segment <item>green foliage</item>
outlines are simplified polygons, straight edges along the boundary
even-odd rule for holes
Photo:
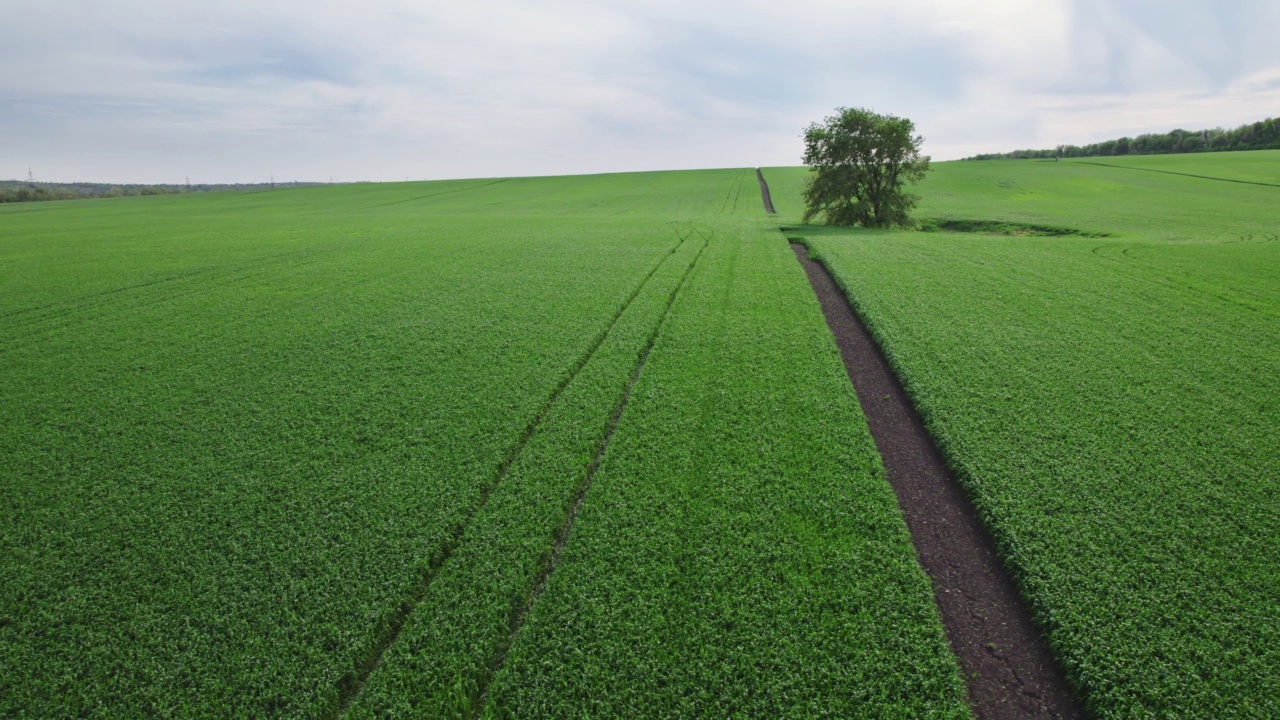
[[[838,108],[835,115],[826,118],[823,123],[813,123],[805,131],[805,151],[803,162],[813,170],[813,176],[804,191],[805,222],[822,216],[828,224],[884,227],[910,224],[910,213],[918,201],[917,197],[905,192],[904,186],[922,181],[929,166],[929,158],[920,154],[923,137],[916,135],[914,125],[909,119],[877,114],[866,109]]]
[[[981,154],[968,159],[972,160],[1069,158],[1086,157],[1192,153],[1280,149],[1280,118],[1268,119],[1243,125],[1231,130],[1220,128],[1192,131],[1176,129],[1166,133],[1143,134],[1133,138],[1126,137],[1083,146],[1060,145],[1053,149],[1035,150],[1019,150],[1008,153]]]
[[[940,163],[922,188],[921,212],[958,221],[991,219],[1111,232],[1107,238],[856,232],[799,228],[865,317],[991,529],[1063,665],[1096,717],[1280,717],[1280,509],[1274,486],[1280,474],[1280,335],[1280,196],[1277,188],[1071,162]],[[1195,173],[1210,178],[1260,177],[1275,170],[1276,151],[1196,157]],[[803,172],[770,171],[776,197],[790,190],[793,207]]]

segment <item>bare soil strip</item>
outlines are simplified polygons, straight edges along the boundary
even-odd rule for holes
[[[590,489],[603,460],[605,453],[628,403],[635,384],[640,376],[678,295],[686,283],[714,236],[714,229],[704,235],[699,229],[698,234],[705,241],[669,295],[661,317],[648,338],[624,389],[611,414],[607,429],[598,444],[586,476],[576,493],[570,510],[557,532],[550,557],[541,570],[529,596],[513,610],[508,636],[497,650],[487,672],[479,684],[478,700],[473,707],[472,718],[482,717],[489,689],[495,676],[502,667],[513,643],[519,633],[557,566],[586,496]]]
[[[967,497],[948,468],[881,351],[824,265],[809,259],[807,247],[792,242],[792,248],[807,273],[838,346],[908,526],[919,561],[931,579],[941,618],[951,646],[966,676],[971,710],[979,719],[1048,718],[1085,718],[1082,707],[1076,702],[1062,672],[1049,653],[1042,636]]]
[[[769,188],[760,168],[756,168],[756,173],[760,188],[765,209],[768,214],[776,214],[772,201]]]
[[[478,501],[468,508],[443,545],[423,571],[410,597],[401,602],[379,633],[379,639],[368,656],[351,672],[344,676],[338,683],[338,701],[333,714],[335,718],[345,716],[387,651],[400,635],[409,617],[425,597],[432,582],[460,544],[466,530],[512,467],[556,401],[572,381],[594,356],[627,309],[658,270],[696,230],[675,227],[678,241],[651,269],[617,310],[603,332],[599,334],[589,349],[560,381],[501,461],[492,480],[482,489]]]

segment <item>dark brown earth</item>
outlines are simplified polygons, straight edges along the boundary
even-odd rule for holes
[[[1046,644],[969,500],[948,468],[880,350],[825,267],[809,258],[806,246],[792,242],[792,248],[805,269],[833,333],[908,526],[919,562],[931,579],[935,598],[950,645],[965,673],[972,712],[979,719],[1032,718],[1085,718],[1085,714],[1047,649]]]
[[[769,188],[760,168],[756,168],[756,172],[765,208],[768,214],[776,214],[771,198]]]

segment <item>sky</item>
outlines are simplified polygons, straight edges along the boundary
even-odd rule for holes
[[[382,181],[800,164],[803,127],[846,105],[912,118],[934,160],[1183,128],[1230,127],[1280,114],[1280,3],[1275,0],[641,0],[448,0],[216,0],[65,0],[57,2],[0,1],[0,178],[113,182]]]

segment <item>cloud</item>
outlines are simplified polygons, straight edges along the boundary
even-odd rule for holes
[[[939,159],[1024,146],[1049,146],[1180,125],[1229,125],[1257,119],[1275,107],[1280,11],[1269,1],[1159,3],[1152,0],[901,0],[897,2],[798,0],[788,3],[739,0],[621,2],[475,0],[465,3],[376,0],[358,6],[333,0],[209,3],[71,2],[10,7],[0,28],[0,89],[0,176],[22,176],[29,165],[47,180],[250,181],[268,178],[404,179],[797,163],[801,128],[841,105],[863,106],[913,117]]]

